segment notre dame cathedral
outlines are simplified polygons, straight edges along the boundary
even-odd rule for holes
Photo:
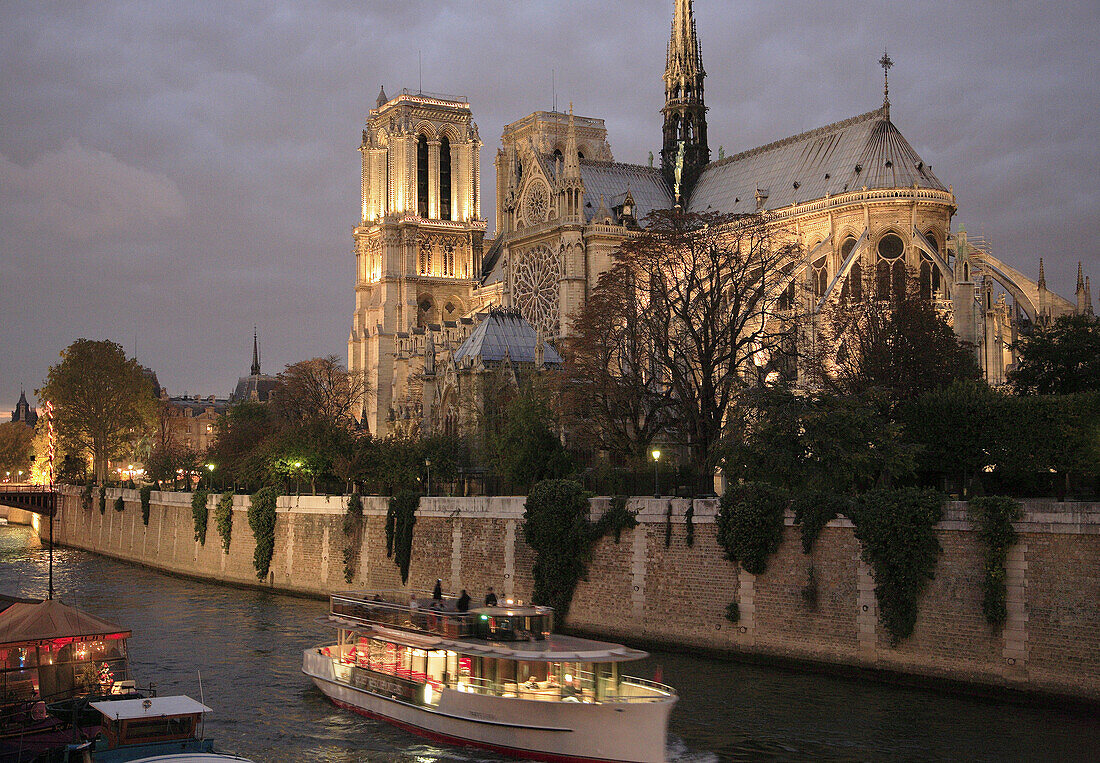
[[[355,310],[348,344],[349,368],[365,372],[375,392],[363,404],[363,422],[376,437],[398,432],[463,430],[494,386],[562,361],[555,350],[621,241],[638,231],[649,211],[678,206],[690,212],[762,213],[798,237],[803,255],[793,266],[817,305],[844,288],[859,289],[867,274],[911,273],[962,338],[974,346],[989,382],[1002,383],[1013,362],[1011,347],[1022,324],[1067,313],[1092,311],[1091,284],[1078,273],[1076,305],[1047,290],[1041,258],[1036,282],[994,257],[983,242],[951,228],[957,199],[891,122],[888,85],[879,109],[713,161],[708,144],[702,56],[690,0],[676,0],[664,76],[663,136],[658,167],[615,162],[603,119],[539,110],[504,127],[496,158],[495,235],[487,239],[480,194],[480,137],[468,102],[453,97],[405,90],[391,98],[382,90],[362,132],[361,218],[353,233],[356,267]],[[880,62],[886,74],[892,63],[885,54]]]

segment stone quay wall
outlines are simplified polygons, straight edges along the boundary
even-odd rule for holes
[[[685,515],[691,500],[635,498],[627,506],[638,513],[639,527],[599,541],[586,579],[578,586],[566,624],[576,631],[636,643],[800,662],[965,684],[994,694],[1008,687],[1094,702],[1100,701],[1100,504],[1027,501],[1024,519],[1016,525],[1021,538],[1008,554],[1008,621],[1001,629],[988,626],[982,613],[983,550],[970,524],[965,503],[950,503],[937,530],[944,552],[921,602],[914,635],[894,647],[878,619],[873,577],[847,519],[833,520],[822,532],[810,557],[801,552],[799,529],[789,516],[781,547],[762,576],[752,576],[726,560],[716,541],[716,500],[694,500],[694,545],[687,546]],[[385,552],[386,497],[365,497],[361,538],[354,555],[352,584],[345,583],[343,521],[345,497],[282,496],[278,499],[274,554],[268,578],[259,581],[253,567],[254,540],[247,521],[248,496],[235,497],[230,551],[224,553],[215,527],[213,495],[205,546],[195,540],[189,493],[152,492],[149,526],[142,523],[138,491],[107,490],[107,512],[82,509],[77,488],[65,488],[55,527],[58,543],[188,576],[316,596],[350,588],[430,590],[439,577],[450,592],[465,588],[478,600],[491,584],[503,598],[530,599],[535,554],[522,538],[523,497],[422,498],[416,517],[408,587],[402,587],[398,568]],[[737,599],[741,618],[735,625],[725,618],[726,606]],[[594,520],[607,508],[608,498],[592,500]],[[120,493],[126,504],[122,513],[112,508]],[[808,584],[811,565],[816,583],[816,597]]]

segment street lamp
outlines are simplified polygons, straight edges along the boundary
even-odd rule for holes
[[[425,460],[427,483],[427,496],[431,496],[430,489],[430,470],[431,462],[430,458],[426,458]]]
[[[658,466],[661,453],[659,449],[653,449],[651,454],[654,461],[654,497],[659,498],[660,496],[658,480]]]
[[[303,463],[299,461],[295,461],[293,464],[295,470],[296,484],[296,494],[300,494],[300,470]]]
[[[210,487],[213,488],[213,473],[215,469],[215,464],[211,463],[208,463],[205,465],[209,473],[209,477]]]

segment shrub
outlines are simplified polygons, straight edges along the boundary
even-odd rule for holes
[[[191,504],[194,524],[194,538],[204,546],[206,537],[208,522],[208,495],[207,491],[199,489],[192,494]]]
[[[147,485],[141,487],[139,491],[141,506],[143,525],[148,526],[150,515],[150,502],[152,487],[153,486]]]
[[[1005,496],[991,496],[972,499],[969,503],[969,509],[979,538],[985,547],[982,611],[990,625],[1001,626],[1007,619],[1006,559],[1008,550],[1017,540],[1017,534],[1011,523],[1023,517],[1020,503]]]
[[[99,511],[101,515],[105,514],[106,508],[106,486],[101,486],[99,492]]]
[[[742,485],[731,486],[722,497],[716,521],[719,545],[724,549],[729,560],[740,563],[747,573],[757,575],[766,571],[768,557],[776,552],[781,542],[784,523],[784,513],[788,502],[784,492],[777,488],[763,483],[747,483]]]
[[[228,553],[231,544],[232,524],[232,512],[235,493],[230,491],[222,494],[215,508],[215,518],[216,528],[221,540],[222,547],[224,552]]]
[[[872,567],[881,621],[888,630],[895,645],[913,633],[920,596],[929,581],[933,578],[938,558],[942,550],[933,526],[942,518],[944,497],[936,491],[906,488],[897,490],[878,489],[854,498],[848,513],[855,526],[855,535],[862,545],[862,559]]]
[[[247,513],[249,524],[255,538],[254,565],[259,579],[265,578],[269,571],[274,548],[274,534],[276,519],[277,488],[269,486],[261,489],[251,496],[250,505]]]
[[[123,512],[125,509],[125,505],[124,500],[121,495],[116,498],[114,502],[113,507],[116,512]]]

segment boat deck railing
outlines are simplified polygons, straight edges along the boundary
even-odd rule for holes
[[[441,600],[433,599],[430,592],[374,591],[368,593],[350,592],[335,593],[330,596],[330,610],[333,615],[368,624],[381,625],[453,638],[469,637],[473,632],[473,618],[470,614],[457,611],[456,600],[452,597],[445,597]]]

